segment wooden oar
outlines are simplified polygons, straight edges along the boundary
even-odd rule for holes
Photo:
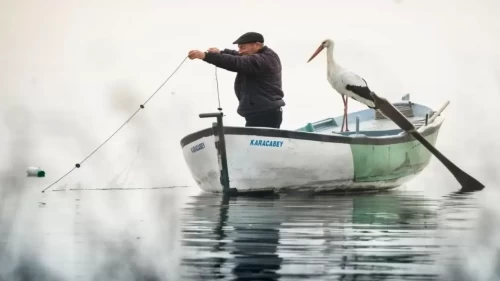
[[[428,122],[429,124],[433,122],[444,110],[449,104],[451,102],[447,101],[446,101],[439,110],[435,112],[435,114],[431,116],[428,120]]]
[[[442,154],[421,135],[410,121],[398,110],[390,103],[385,98],[377,96],[373,91],[371,94],[374,99],[375,106],[387,117],[399,126],[403,130],[410,134],[429,150],[435,157],[439,159],[442,163],[453,175],[462,186],[461,192],[479,191],[483,189],[484,185],[474,178],[459,168]]]

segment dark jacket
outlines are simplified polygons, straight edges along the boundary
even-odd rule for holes
[[[283,99],[284,95],[282,90],[281,63],[278,55],[271,49],[265,46],[258,53],[251,55],[240,55],[237,51],[225,49],[220,53],[206,53],[204,61],[232,72],[237,72],[234,85],[235,93],[239,101],[239,105],[237,111],[241,116],[246,117],[264,111],[276,109],[286,105]]]

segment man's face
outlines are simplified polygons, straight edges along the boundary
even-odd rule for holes
[[[260,48],[260,44],[258,43],[245,43],[243,44],[238,44],[239,52],[242,55],[251,55],[256,53]]]

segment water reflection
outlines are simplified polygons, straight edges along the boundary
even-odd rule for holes
[[[229,272],[242,279],[249,277],[259,280],[276,280],[279,276],[276,271],[280,269],[282,259],[276,254],[280,237],[279,229],[284,215],[278,204],[281,202],[272,197],[258,198],[228,198],[204,194],[196,197],[195,202],[191,203],[193,213],[184,224],[188,227],[184,232],[185,240],[188,246],[198,253],[193,257],[189,257],[184,260],[194,267],[189,270],[190,276],[203,279],[210,278],[220,278],[226,276]],[[260,206],[273,213],[259,214],[258,210],[250,206]]]
[[[298,279],[337,280],[437,280],[443,254],[449,247],[445,246],[438,230],[442,227],[454,227],[455,220],[450,220],[449,214],[464,213],[475,210],[467,194],[431,199],[421,194],[395,191],[378,194],[344,196],[332,195],[315,195],[301,196],[297,195],[271,196],[262,198],[242,197],[227,198],[209,194],[202,194],[193,198],[185,210],[183,228],[185,255],[183,262],[183,280],[211,280],[215,279],[238,280],[294,280]]]

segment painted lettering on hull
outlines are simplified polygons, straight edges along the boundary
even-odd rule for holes
[[[196,145],[192,147],[191,148],[192,153],[194,153],[200,150],[205,148],[205,146],[203,142],[201,143]]]
[[[259,140],[254,139],[250,140],[250,146],[256,146],[273,147],[282,147],[283,143],[283,141],[267,140]]]

